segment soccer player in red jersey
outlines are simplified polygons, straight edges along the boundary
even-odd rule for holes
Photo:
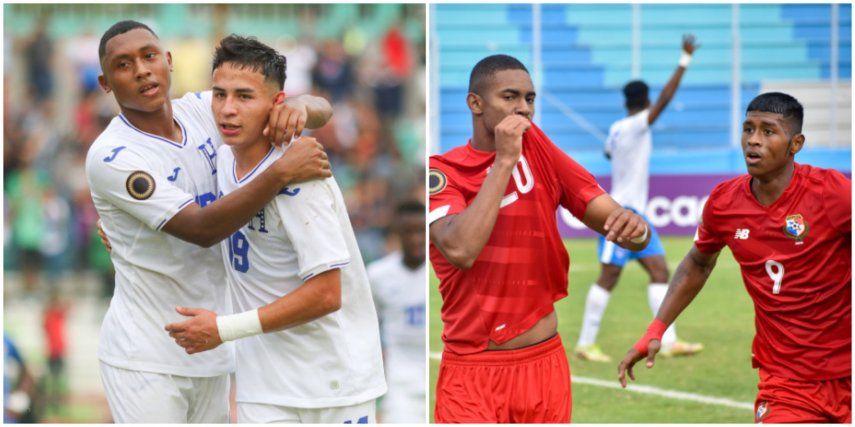
[[[709,195],[693,246],[674,274],[665,301],[647,332],[628,352],[618,368],[621,385],[626,386],[625,374],[634,380],[632,366],[647,354],[646,366],[650,368],[659,349],[662,332],[694,298],[704,285],[722,248],[728,245],[740,266],[745,286],[754,303],[756,333],[752,348],[753,367],[759,368],[760,380],[755,405],[757,423],[851,423],[851,181],[839,172],[795,163],[794,157],[803,147],[805,136],[801,133],[803,109],[797,100],[783,93],[767,93],[757,97],[749,104],[743,125],[742,144],[748,174],[719,184]]]
[[[430,258],[441,285],[444,350],[437,387],[435,418],[438,423],[570,422],[571,409],[570,374],[566,354],[557,331],[557,318],[552,304],[567,295],[569,258],[557,229],[556,210],[562,205],[594,230],[606,235],[607,239],[632,250],[644,249],[649,240],[648,226],[642,218],[614,202],[588,172],[559,149],[531,121],[535,94],[529,73],[521,62],[507,55],[494,55],[481,60],[472,70],[467,101],[473,119],[473,135],[469,143],[430,159]]]

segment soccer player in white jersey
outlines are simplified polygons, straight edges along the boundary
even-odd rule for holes
[[[389,391],[382,400],[380,410],[380,421],[384,423],[426,423],[426,392],[425,325],[426,315],[425,206],[419,201],[404,202],[397,208],[393,228],[400,242],[400,249],[369,265],[368,273],[380,321],[386,371]]]
[[[275,199],[257,211],[256,215],[222,245],[234,315],[208,308],[181,308],[188,320],[166,326],[177,343],[192,354],[219,350],[221,343],[236,340],[237,421],[249,423],[372,423],[375,419],[375,400],[386,391],[377,318],[366,273],[339,187],[333,177],[286,187]],[[218,185],[225,198],[256,180],[284,154],[281,150],[269,146],[261,132],[269,110],[284,97],[285,58],[259,41],[232,35],[222,40],[215,53],[213,71],[213,111],[226,145],[218,151]],[[184,302],[196,306],[192,298]]]
[[[628,113],[626,117],[612,124],[605,145],[605,155],[612,163],[612,184],[611,195],[617,202],[639,214],[644,215],[648,200],[649,178],[649,166],[652,147],[651,127],[664,110],[677,90],[683,75],[691,60],[693,53],[698,47],[692,35],[683,36],[681,57],[677,68],[652,106],[648,96],[648,86],[641,80],[632,81],[624,86],[625,103]],[[580,359],[598,362],[608,362],[612,359],[600,349],[596,342],[599,327],[612,291],[616,286],[624,265],[630,260],[638,260],[651,279],[648,288],[648,303],[655,317],[667,291],[669,275],[663,246],[656,230],[651,227],[651,242],[644,250],[635,252],[620,247],[600,236],[598,243],[598,254],[602,269],[598,278],[591,286],[587,295],[581,330],[575,353]],[[702,344],[682,341],[677,339],[673,323],[663,337],[661,354],[668,356],[692,355],[702,350]],[[652,223],[644,216],[648,224]]]
[[[122,111],[91,146],[86,159],[86,174],[95,206],[112,247],[111,257],[116,271],[116,290],[102,326],[97,353],[107,399],[115,422],[146,422],[175,423],[198,422],[228,422],[228,373],[234,371],[234,353],[229,347],[194,357],[175,347],[163,326],[180,318],[174,307],[189,302],[218,311],[226,304],[225,274],[218,248],[209,247],[232,234],[286,186],[302,180],[330,175],[325,155],[316,142],[306,141],[292,145],[289,153],[243,190],[216,201],[216,150],[221,142],[210,108],[211,93],[189,94],[175,101],[169,100],[171,58],[150,28],[136,21],[121,21],[103,34],[99,48],[103,74],[98,80],[105,91],[113,93]],[[309,128],[324,124],[331,113],[325,100],[302,101],[302,118]],[[270,130],[285,131],[275,122]]]

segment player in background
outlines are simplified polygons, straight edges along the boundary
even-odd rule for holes
[[[806,141],[802,133],[803,109],[797,99],[782,93],[767,93],[758,96],[748,105],[741,141],[748,174],[721,183],[713,189],[705,206],[694,244],[676,271],[661,309],[645,334],[628,352],[618,368],[621,385],[626,386],[625,374],[634,380],[632,368],[636,362],[647,356],[646,366],[650,369],[660,348],[662,333],[690,303],[702,288],[713,269],[721,249],[728,246],[739,264],[745,286],[754,303],[756,333],[752,347],[752,365],[759,370],[759,390],[755,403],[755,423],[851,423],[851,297],[851,181],[839,172],[795,163],[794,158]]]
[[[380,421],[384,423],[404,423],[423,424],[427,422],[425,410],[426,386],[425,378],[426,374],[425,344],[426,304],[425,286],[426,280],[425,243],[425,206],[421,201],[404,202],[398,206],[392,228],[400,242],[400,249],[369,265],[368,274],[380,322],[387,379],[389,390],[381,402]]]
[[[165,326],[167,331],[188,353],[198,357],[220,350],[222,342],[236,341],[237,418],[240,423],[375,423],[375,400],[386,392],[377,318],[366,273],[340,189],[332,177],[284,187],[275,197],[220,246],[226,268],[231,301],[235,314],[203,308],[177,308],[178,313],[192,318]],[[284,99],[285,57],[255,39],[232,35],[223,39],[215,52],[213,66],[213,111],[225,143],[218,151],[218,187],[226,198],[257,180],[286,154],[270,145],[262,130],[272,108]],[[182,304],[197,304],[190,298]]]
[[[532,122],[535,93],[529,73],[521,61],[506,55],[495,55],[482,59],[471,72],[467,104],[472,114],[473,136],[467,144],[430,158],[430,258],[441,285],[444,348],[437,386],[435,422],[506,423],[570,422],[571,414],[570,372],[564,347],[558,334],[554,302],[567,296],[569,257],[556,226],[556,209],[561,206],[608,239],[632,250],[642,250],[649,241],[649,227],[639,215],[621,207],[598,186],[592,175],[554,145]]]
[[[169,98],[171,55],[163,49],[157,36],[144,24],[124,20],[110,27],[101,38],[99,50],[103,75],[98,78],[103,90],[113,93],[122,111],[91,146],[86,158],[86,174],[93,200],[112,248],[111,257],[116,270],[116,289],[101,329],[98,349],[103,385],[115,422],[212,423],[228,422],[228,373],[234,369],[234,354],[229,347],[192,358],[174,344],[163,330],[163,326],[180,318],[173,307],[190,300],[203,307],[218,309],[225,305],[224,271],[218,248],[208,248],[240,228],[287,184],[331,174],[325,154],[316,142],[305,138],[292,144],[288,154],[243,190],[216,201],[216,150],[221,141],[210,108],[210,93],[192,93],[172,102]],[[291,118],[310,127],[322,126],[331,114],[327,101],[310,96],[289,100],[291,106],[271,116],[270,134],[277,139],[302,128],[291,125]]]
[[[652,147],[651,127],[660,116],[676,92],[697,46],[692,35],[683,36],[681,58],[678,66],[660,94],[655,104],[651,104],[648,94],[649,90],[647,84],[639,80],[628,82],[623,89],[628,116],[612,124],[605,145],[605,156],[612,161],[612,185],[611,196],[624,207],[640,215],[649,223],[644,213],[647,207],[649,187],[649,166]],[[656,230],[651,227],[651,242],[643,251],[631,251],[606,240],[600,235],[598,242],[598,255],[601,266],[600,275],[587,294],[581,329],[575,352],[580,359],[598,362],[609,362],[612,358],[604,353],[596,343],[597,334],[612,291],[616,287],[625,263],[631,260],[638,260],[651,279],[648,288],[648,303],[653,314],[657,313],[668,287],[668,270],[663,246]],[[702,344],[679,341],[673,324],[663,336],[663,355],[692,355],[702,350]]]

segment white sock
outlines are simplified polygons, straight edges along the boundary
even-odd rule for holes
[[[668,287],[668,283],[650,283],[648,290],[648,300],[650,308],[655,318],[661,306],[667,292]],[[677,341],[675,322],[673,322],[664,333],[662,339],[662,348],[666,349],[672,346]]]
[[[576,347],[581,347],[591,345],[595,343],[602,317],[607,306],[611,293],[595,283],[591,285],[587,295],[584,314],[582,322],[582,326],[578,342]]]

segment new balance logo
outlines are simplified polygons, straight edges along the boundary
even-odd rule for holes
[[[734,239],[743,240],[747,240],[749,237],[750,230],[748,229],[737,229],[734,236]]]

